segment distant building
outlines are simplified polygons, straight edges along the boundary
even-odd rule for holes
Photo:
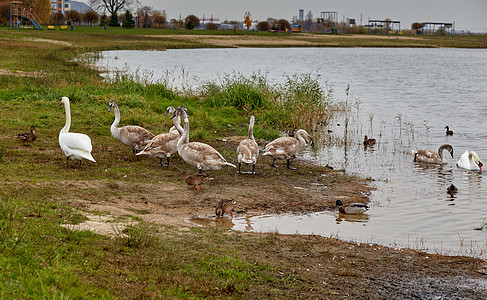
[[[73,10],[77,11],[82,14],[87,13],[85,12],[93,10],[90,6],[83,2],[75,1],[71,1],[71,10]]]
[[[66,12],[71,10],[71,0],[51,0],[51,5],[52,13],[55,13],[60,12],[64,15]]]
[[[300,21],[304,21],[304,9],[300,9],[299,11],[298,20]]]

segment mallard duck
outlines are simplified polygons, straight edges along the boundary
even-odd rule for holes
[[[209,175],[205,174],[196,174],[194,175],[190,175],[186,177],[185,182],[197,190],[201,190],[202,186],[201,188],[202,184],[203,184],[210,180],[213,180],[213,178],[210,178]],[[196,188],[196,186],[197,185],[200,187]]]
[[[121,142],[125,145],[131,148],[134,154],[144,149],[144,148],[150,141],[155,136],[151,132],[146,129],[142,127],[133,125],[129,125],[121,127],[118,127],[120,120],[120,112],[118,107],[114,100],[110,100],[108,110],[110,113],[113,107],[115,118],[112,124],[110,129],[112,136]]]
[[[290,159],[296,158],[296,153],[302,149],[309,142],[314,150],[314,142],[311,136],[305,131],[306,130],[301,129],[296,132],[296,137],[282,137],[278,138],[271,142],[266,145],[264,151],[263,156],[271,156],[273,159],[271,166],[276,168],[275,161],[277,159],[287,159],[287,168],[292,170],[296,169],[290,167]]]
[[[240,173],[241,165],[242,162],[246,164],[252,164],[252,170],[251,174],[255,174],[255,166],[259,152],[258,144],[257,144],[253,135],[253,129],[255,120],[255,116],[251,116],[249,126],[247,139],[240,142],[237,148],[238,171],[236,172]]]
[[[376,140],[374,139],[369,139],[367,135],[364,136],[364,140],[363,144],[365,147],[374,145],[376,142]]]
[[[458,192],[458,188],[452,184],[447,188],[447,193],[453,196],[453,194],[454,194]]]
[[[36,140],[37,138],[36,128],[33,126],[31,126],[30,131],[31,132],[21,133],[16,136],[23,142],[26,143],[28,143]]]
[[[58,106],[64,104],[65,108],[66,120],[65,126],[61,130],[59,134],[59,143],[61,148],[66,156],[66,165],[69,166],[69,159],[74,160],[78,160],[80,166],[82,158],[84,158],[93,162],[96,162],[91,154],[92,148],[91,140],[89,136],[85,134],[69,132],[71,124],[70,102],[68,97],[62,97],[61,101],[59,102]]]
[[[182,117],[184,125],[184,129],[183,134],[178,141],[177,145],[178,153],[185,162],[197,168],[200,173],[207,170],[218,170],[224,166],[228,166],[236,168],[235,164],[228,163],[220,153],[208,144],[197,142],[189,142],[189,122],[186,107],[181,106],[177,108],[172,117],[173,118],[178,115]]]
[[[180,125],[180,118],[179,116],[172,119],[174,126],[170,129],[168,133],[163,133],[158,135],[151,139],[149,143],[145,147],[142,151],[139,152],[135,155],[146,155],[152,157],[159,158],[161,166],[170,166],[170,156],[177,152],[177,143],[179,139],[183,133],[183,129]],[[165,116],[170,113],[172,115],[175,110],[173,106],[169,106],[166,111]],[[167,158],[167,164],[163,164],[163,158]]]
[[[443,151],[446,150],[450,153],[452,158],[453,158],[453,147],[448,144],[444,144],[439,147],[439,148],[437,153],[433,151],[429,150],[413,150],[412,152],[414,156],[414,160],[415,162],[420,161],[418,162],[433,163],[447,163],[446,159],[445,159]]]
[[[339,208],[339,212],[346,214],[361,214],[367,211],[370,207],[365,204],[361,203],[351,203],[345,206],[343,204],[341,200],[337,200],[335,206]]]
[[[482,168],[483,164],[478,155],[473,151],[465,151],[461,156],[457,163],[458,167],[470,170],[478,170],[482,171]]]
[[[446,131],[446,135],[450,136],[453,135],[453,130],[452,132],[449,128],[449,126],[445,126]]]
[[[233,214],[234,206],[236,203],[236,202],[230,199],[224,199],[219,202],[215,210],[215,213],[217,217],[218,218],[222,217],[224,214],[230,212],[231,214],[232,220],[233,218]]]

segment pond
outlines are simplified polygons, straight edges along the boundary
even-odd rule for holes
[[[220,80],[224,75],[237,72],[249,76],[256,73],[264,74],[272,82],[283,82],[287,76],[304,73],[316,74],[323,85],[331,85],[335,91],[335,98],[347,101],[350,108],[346,152],[344,145],[344,115],[337,115],[323,132],[317,151],[306,150],[301,153],[300,158],[331,166],[359,176],[371,178],[375,189],[370,198],[370,210],[364,216],[354,217],[339,215],[333,211],[307,215],[257,216],[237,216],[230,224],[234,230],[269,231],[288,233],[317,234],[362,242],[370,242],[399,247],[407,247],[445,254],[474,256],[487,258],[487,229],[475,230],[487,222],[487,185],[481,172],[458,169],[456,162],[464,151],[475,151],[487,163],[487,63],[487,50],[456,49],[332,48],[307,48],[241,49],[208,49],[153,51],[106,51],[97,65],[111,70],[118,69],[166,81],[178,89],[194,90],[207,80]],[[444,143],[453,145],[454,158],[448,158],[448,163],[441,165],[431,165],[413,162],[412,149],[436,149]],[[364,135],[378,139],[376,146],[365,149],[361,142]],[[459,191],[452,197],[446,191],[450,184],[457,186]],[[445,134],[445,125],[455,132],[451,137]],[[345,92],[348,85],[351,89],[347,97]]]

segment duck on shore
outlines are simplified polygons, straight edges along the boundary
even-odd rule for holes
[[[21,133],[17,135],[17,139],[18,138],[23,142],[28,144],[29,143],[36,140],[37,138],[36,128],[33,126],[31,126],[30,131],[30,132]]]
[[[215,215],[216,213],[217,218],[221,218],[224,214],[229,212],[231,213],[231,217],[233,220],[233,214],[234,206],[236,203],[236,202],[230,199],[222,199],[218,204],[215,210]]]

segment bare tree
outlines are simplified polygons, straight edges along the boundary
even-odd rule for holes
[[[312,11],[309,11],[303,24],[304,30],[307,31],[311,31],[311,29],[313,22],[313,16]]]
[[[167,21],[166,16],[166,12],[164,11],[160,11],[162,12],[154,12],[153,17],[153,23],[158,25],[158,28],[161,28],[161,24],[163,26],[165,25]]]
[[[144,6],[140,8],[138,8],[136,13],[137,17],[136,16],[137,22],[137,27],[150,28],[152,24],[152,22],[153,8],[149,6]]]
[[[116,13],[118,14],[119,11],[124,8],[128,8],[133,5],[137,5],[140,4],[140,0],[90,0],[89,3],[91,7],[95,10],[99,12],[106,10],[107,11],[111,14]]]

